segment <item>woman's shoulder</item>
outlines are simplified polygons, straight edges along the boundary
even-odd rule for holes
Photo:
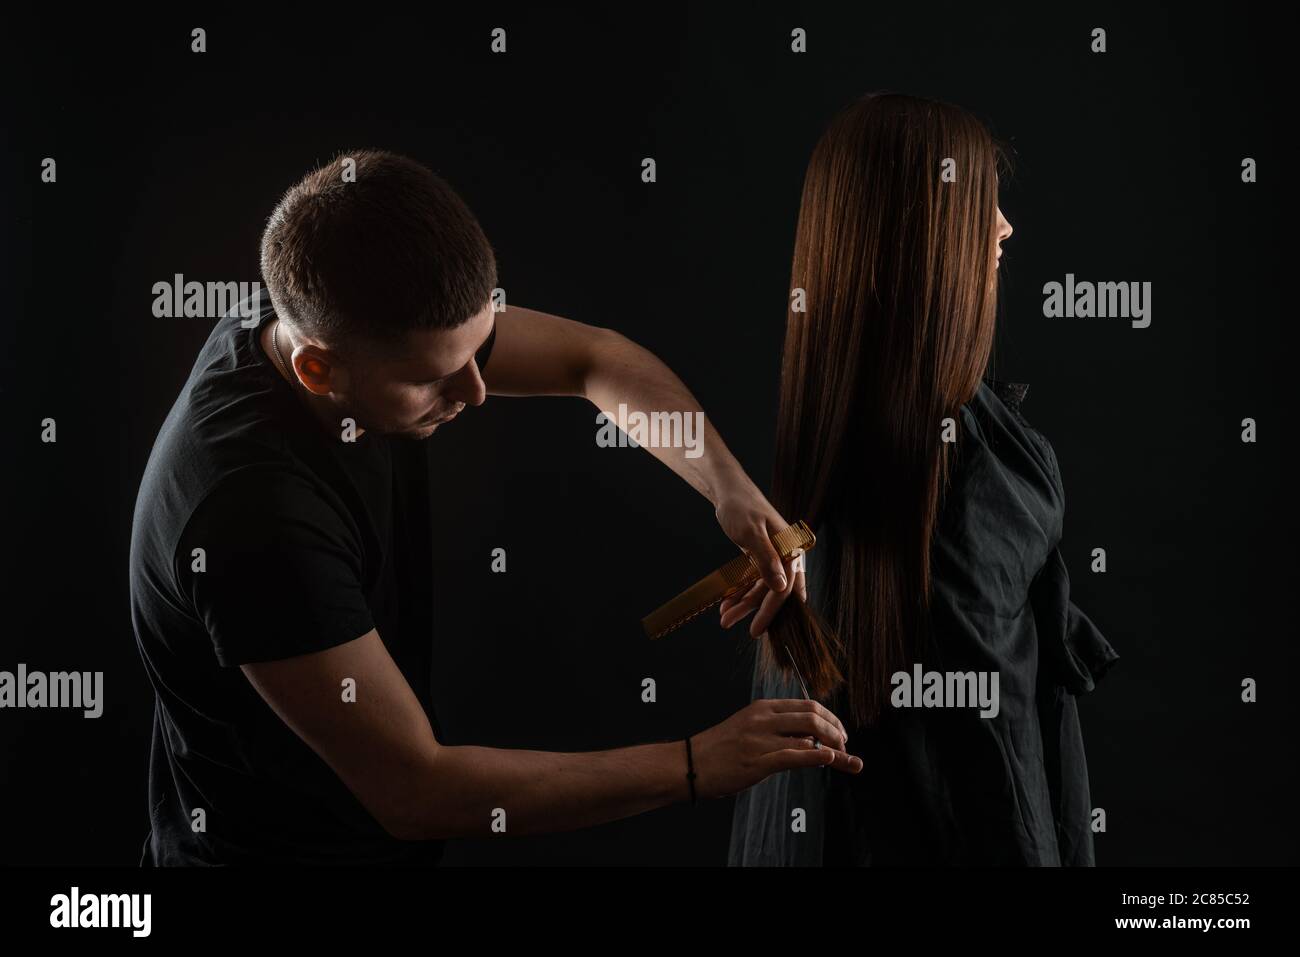
[[[1023,428],[1032,428],[1026,418],[1022,407],[1028,395],[1030,387],[1028,383],[1004,381],[985,376],[968,405],[983,417],[1014,422]]]
[[[1064,504],[1064,490],[1054,449],[1046,437],[1029,423],[1022,408],[1030,390],[1027,383],[1011,382],[985,377],[972,399],[962,407],[963,431],[957,450],[952,488],[953,506],[969,519],[971,515],[987,513],[1008,521],[1011,514],[1022,513],[1028,523],[1042,528],[1050,539],[1059,534]]]
[[[967,422],[967,432],[1001,458],[1007,457],[1015,464],[1031,464],[1044,468],[1053,480],[1059,482],[1055,452],[1046,436],[1031,424],[1022,408],[1031,388],[1027,383],[1001,380],[986,376],[982,380],[975,394],[965,407],[971,421]]]
[[[1008,382],[985,376],[981,384],[986,390],[991,393],[1014,415],[1023,418],[1020,408],[1028,394],[1029,388],[1027,383]]]

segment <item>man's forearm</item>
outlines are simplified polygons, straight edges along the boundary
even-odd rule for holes
[[[412,782],[410,820],[398,836],[410,839],[529,834],[572,830],[626,818],[689,798],[684,742],[676,741],[593,752],[569,753],[498,749],[473,746],[439,746],[433,757],[424,763]]]
[[[699,413],[703,431],[697,438],[701,454],[696,457],[688,457],[686,448],[661,443],[646,446],[647,450],[717,506],[723,493],[753,484],[704,413],[699,403],[675,373],[652,353],[620,334],[606,335],[594,349],[595,355],[584,388],[585,397],[617,423],[620,403],[629,411],[646,414],[681,412],[684,418]]]

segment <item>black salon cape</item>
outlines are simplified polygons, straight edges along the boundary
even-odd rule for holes
[[[939,658],[923,662],[927,671],[998,671],[1000,707],[996,717],[980,718],[979,708],[886,708],[881,725],[869,731],[851,726],[841,693],[827,704],[847,726],[850,750],[865,761],[858,776],[816,767],[774,774],[736,797],[728,862],[734,866],[944,866],[948,865],[1093,866],[1089,781],[1075,696],[1088,692],[1119,656],[1094,625],[1069,599],[1069,578],[1059,550],[1065,502],[1055,454],[1045,437],[1028,425],[1019,408],[1027,386],[986,380],[962,410],[958,457],[932,549],[934,631]],[[755,659],[753,698],[803,697],[794,679],[765,680]],[[825,609],[815,547],[806,559],[810,603]],[[831,544],[835,527],[827,522],[815,530],[821,549]]]

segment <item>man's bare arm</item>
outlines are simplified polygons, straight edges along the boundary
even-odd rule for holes
[[[496,341],[482,377],[490,395],[569,395],[586,397],[598,409],[614,417],[621,402],[631,410],[704,414],[701,406],[680,379],[652,353],[613,330],[582,323],[514,305],[496,315]],[[687,458],[685,448],[662,445],[645,448],[717,506],[722,497],[734,487],[752,483],[705,415],[700,456]]]
[[[374,817],[392,836],[411,840],[492,834],[493,816],[504,812],[507,835],[572,830],[627,817],[688,798],[685,751],[682,742],[648,744],[600,752],[564,753],[439,745],[424,711],[374,629],[362,637],[327,650],[289,659],[240,666],[252,684],[285,723],[322,757]],[[733,793],[782,768],[826,764],[856,772],[862,764],[842,751],[843,728],[830,712],[810,702],[758,702],[719,725],[696,737],[697,791],[704,797]],[[355,679],[356,702],[343,700],[343,681]],[[813,735],[827,747],[811,751],[811,740],[779,736]]]
[[[757,608],[750,630],[752,637],[760,637],[783,603],[793,592],[806,601],[805,575],[793,560],[783,563],[769,540],[789,524],[770,504],[738,462],[691,392],[669,367],[649,351],[615,331],[512,305],[496,315],[496,342],[482,375],[489,394],[510,396],[533,395],[580,395],[616,421],[620,403],[631,411],[676,413],[699,418],[701,431],[694,449],[664,445],[645,446],[647,451],[661,461],[712,503],[721,528],[734,543],[753,557],[763,577],[752,592],[721,609],[727,626]]]

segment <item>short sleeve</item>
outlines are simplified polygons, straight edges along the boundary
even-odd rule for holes
[[[227,479],[204,499],[187,524],[177,548],[175,572],[180,593],[187,596],[209,634],[217,661],[224,667],[293,657],[326,649],[362,637],[375,626],[364,596],[361,537],[338,507],[301,477],[269,470],[252,470]]]

